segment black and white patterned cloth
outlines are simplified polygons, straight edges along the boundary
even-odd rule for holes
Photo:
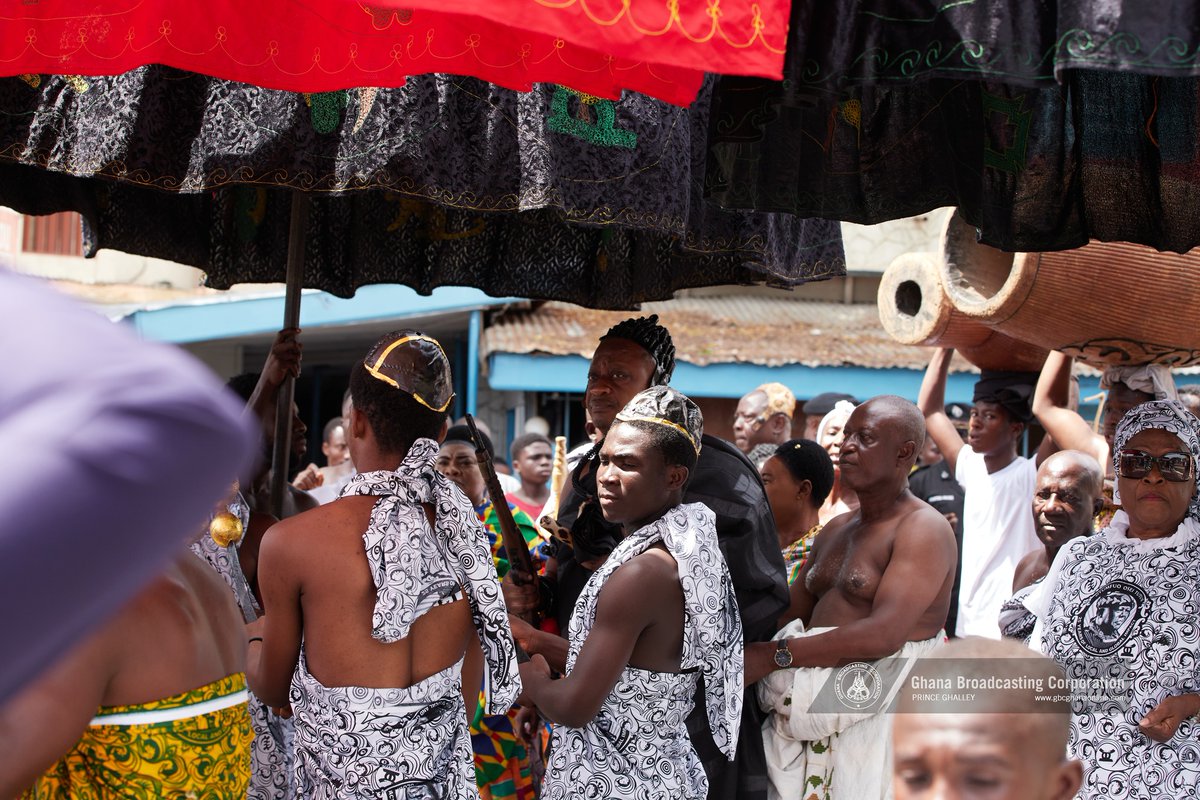
[[[428,610],[465,592],[483,651],[487,714],[505,713],[521,691],[513,639],[485,531],[463,492],[432,467],[439,446],[430,439],[417,439],[398,470],[361,473],[352,478],[341,494],[378,496],[364,539],[367,557],[377,592],[371,633],[379,642],[394,642],[407,636],[413,623]],[[295,786],[298,798],[386,797],[478,798],[469,734],[461,690],[461,662],[406,689],[326,687],[310,675],[303,651],[289,692],[295,720]],[[433,504],[435,517],[432,529],[421,504]]]
[[[549,800],[581,797],[630,798],[705,798],[708,792],[708,780],[689,738],[684,722],[692,709],[697,683],[703,676],[708,719],[715,742],[731,760],[736,750],[743,697],[743,635],[731,578],[717,542],[714,513],[704,505],[697,503],[679,505],[655,522],[636,531],[621,542],[589,580],[575,608],[569,628],[568,675],[593,624],[600,594],[607,579],[618,567],[661,541],[676,560],[684,597],[684,631],[680,673],[657,672],[626,666],[594,719],[582,728],[556,727],[541,796]]]
[[[254,737],[251,749],[251,773],[246,800],[289,800],[292,796],[290,782],[292,767],[292,746],[293,724],[291,718],[280,717],[251,692],[249,696],[249,710]],[[193,553],[205,560],[226,582],[243,612],[254,604],[253,594],[236,554],[245,538],[227,547],[219,546],[206,531],[191,547]],[[244,531],[249,531],[250,506],[239,492],[225,509],[240,520]]]
[[[1095,536],[1071,540],[1060,550],[1046,578],[1024,601],[1037,618],[1029,644],[1058,661],[1072,685],[1072,713],[1069,754],[1083,762],[1086,774],[1078,798],[1128,798],[1135,799],[1200,797],[1200,723],[1184,719],[1173,738],[1161,744],[1141,734],[1137,721],[1167,697],[1200,691],[1200,627],[1196,621],[1200,602],[1200,506],[1194,495],[1186,517],[1171,536],[1146,540],[1128,537],[1130,521],[1126,511],[1118,511],[1109,526]],[[1196,460],[1200,455],[1200,423],[1175,402],[1156,401],[1133,408],[1118,427],[1114,455],[1141,430],[1163,429],[1176,435]]]

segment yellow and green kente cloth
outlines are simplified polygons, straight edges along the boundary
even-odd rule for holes
[[[251,727],[244,674],[238,673],[198,688],[161,700],[136,705],[101,707],[77,744],[22,794],[22,800],[156,800],[164,797],[173,800],[245,800],[250,774]]]

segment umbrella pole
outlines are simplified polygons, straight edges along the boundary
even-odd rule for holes
[[[292,198],[287,259],[286,286],[283,328],[294,328],[299,326],[300,305],[309,207],[310,198],[303,191],[293,191]],[[283,504],[287,483],[287,467],[291,450],[292,408],[294,397],[294,379],[288,376],[281,385],[277,398],[274,444],[272,459],[270,490],[270,511],[278,520],[283,518]]]

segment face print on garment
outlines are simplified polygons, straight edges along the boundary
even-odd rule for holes
[[[1141,620],[1148,599],[1145,591],[1136,585],[1124,580],[1115,580],[1108,583],[1085,602],[1074,633],[1076,641],[1083,651],[1095,656],[1107,656],[1116,653],[1130,637]]]

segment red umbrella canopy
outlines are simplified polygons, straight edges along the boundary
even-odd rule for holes
[[[559,37],[568,42],[636,60],[722,74],[781,78],[788,33],[791,0],[458,0],[455,10],[499,23],[520,20],[521,28]],[[404,6],[434,10],[444,5],[444,0],[403,0]],[[376,0],[378,5],[397,6],[396,0]]]
[[[475,14],[489,4],[477,2],[456,3],[453,13],[430,1],[424,8],[403,8],[388,2],[361,3],[354,0],[264,0],[254,3],[219,0],[188,4],[161,0],[94,0],[83,9],[77,0],[32,0],[0,9],[0,75],[36,73],[114,75],[155,63],[264,87],[301,92],[320,92],[359,87],[393,87],[403,85],[406,76],[434,72],[468,75],[523,92],[538,82],[557,83],[596,97],[618,99],[623,89],[635,90],[677,105],[690,105],[700,87],[705,61],[694,53],[687,59],[674,58],[675,41],[694,30],[694,8],[658,37],[634,35],[624,26],[623,37],[595,35],[595,24],[568,35],[549,29],[525,29],[525,10],[509,16]],[[713,55],[731,48],[757,52],[760,37],[751,23],[748,38],[716,35],[725,28],[713,25],[707,40]],[[493,5],[510,9],[537,3],[509,0]],[[543,24],[548,15],[532,17]]]

